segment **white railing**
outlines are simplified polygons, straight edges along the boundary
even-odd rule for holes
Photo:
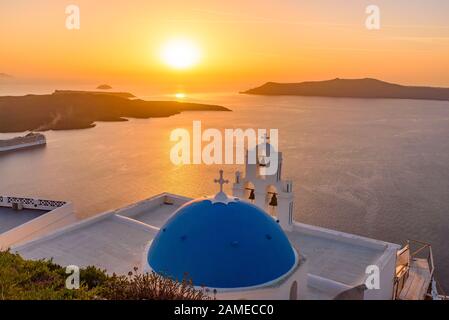
[[[49,210],[53,210],[64,206],[67,202],[62,201],[39,199],[28,198],[18,197],[0,196],[0,207],[13,207],[13,204],[21,204],[23,208],[28,209]]]

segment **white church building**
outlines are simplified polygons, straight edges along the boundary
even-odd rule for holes
[[[10,248],[28,259],[53,258],[54,262],[64,266],[73,265],[84,267],[91,265],[104,269],[111,273],[126,274],[136,266],[141,271],[153,271],[178,280],[189,278],[196,287],[205,287],[215,291],[218,299],[424,299],[431,280],[427,279],[421,290],[411,293],[408,289],[413,273],[410,255],[403,259],[409,248],[401,249],[399,245],[305,224],[293,220],[293,182],[282,180],[282,153],[278,152],[278,169],[274,175],[266,176],[260,174],[264,162],[259,160],[254,164],[246,163],[245,175],[239,172],[235,174],[231,195],[224,194],[223,185],[228,182],[220,171],[219,179],[215,180],[218,192],[214,195],[193,200],[179,195],[164,193],[123,208],[103,213],[89,219],[74,223],[70,218],[71,207],[64,203],[56,203],[59,207],[40,208],[42,215],[0,232],[0,248]],[[23,201],[2,197],[0,203],[0,224],[4,213]],[[377,288],[366,287],[366,281],[371,274],[368,270],[378,270]],[[28,211],[38,208],[36,200],[24,208]],[[53,209],[64,212],[60,215],[52,214]]]

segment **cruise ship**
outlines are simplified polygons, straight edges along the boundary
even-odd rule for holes
[[[125,207],[105,212],[85,220],[77,221],[70,203],[56,201],[0,196],[0,250],[10,249],[25,258],[34,260],[49,259],[62,266],[76,265],[80,267],[95,266],[112,274],[125,275],[136,267],[141,272],[153,272],[179,279],[188,274],[196,288],[206,287],[215,293],[215,299],[287,300],[447,300],[446,296],[436,280],[432,249],[429,244],[416,241],[408,241],[402,245],[302,223],[293,218],[294,197],[292,181],[283,179],[281,174],[283,163],[282,153],[278,152],[278,169],[276,174],[262,177],[260,170],[264,163],[249,164],[247,153],[244,173],[236,171],[232,185],[232,194],[225,194],[223,186],[231,181],[224,179],[223,170],[214,182],[219,186],[211,189],[210,196],[194,199],[170,193],[163,193]]]
[[[46,145],[46,139],[44,135],[39,133],[34,133],[33,132],[21,137],[17,137],[10,139],[4,140],[0,140],[0,152],[14,151],[15,150],[34,147],[38,146],[42,146]]]

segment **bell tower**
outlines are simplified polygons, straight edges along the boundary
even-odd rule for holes
[[[291,230],[293,223],[293,208],[294,198],[292,190],[292,181],[282,180],[282,163],[283,165],[282,153],[274,149],[268,142],[268,138],[266,138],[265,145],[260,144],[255,149],[246,151],[245,164],[245,175],[238,171],[235,174],[235,180],[233,184],[233,195],[245,201],[251,202],[265,211],[278,221],[282,228],[287,231]],[[276,163],[269,163],[269,158],[277,157],[277,167],[273,174],[265,174],[266,170],[263,170],[268,166]]]

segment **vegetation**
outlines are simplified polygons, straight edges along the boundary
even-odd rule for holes
[[[80,270],[80,288],[71,290],[66,288],[66,280],[68,276],[64,268],[48,260],[41,260],[37,261],[25,260],[17,254],[13,254],[8,252],[0,252],[0,300],[63,300],[67,299],[96,300],[140,300],[144,299],[161,300],[181,299],[186,300],[206,300],[211,298],[207,289],[199,290],[193,287],[192,283],[186,280],[178,282],[154,273],[140,274],[136,268],[126,276],[108,275],[104,271],[94,267],[88,267]]]
[[[181,282],[177,282],[165,277],[163,277],[153,272],[142,274],[137,273],[137,268],[135,268],[135,273],[130,272],[128,277],[120,276],[113,276],[106,281],[103,286],[102,295],[104,298],[112,300],[199,300],[210,300],[208,289],[199,290],[195,290],[190,280],[184,280]]]

